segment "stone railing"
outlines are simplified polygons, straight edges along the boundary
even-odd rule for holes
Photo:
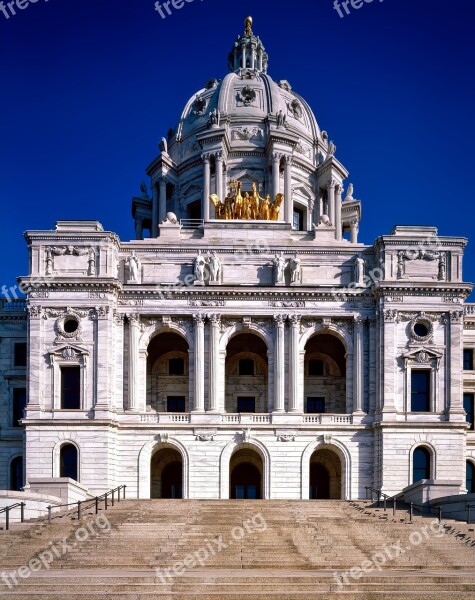
[[[465,316],[466,315],[475,315],[475,304],[466,304],[464,307]]]
[[[248,424],[252,423],[257,424],[267,424],[271,423],[271,416],[269,413],[249,414],[242,414],[239,413],[235,414],[222,414],[222,423],[243,423]]]
[[[0,302],[0,311],[26,311],[27,305],[27,301],[24,299],[13,299],[9,301],[3,298]]]
[[[309,424],[320,424],[324,425],[339,424],[353,424],[353,416],[344,414],[307,414],[303,416],[303,422]]]
[[[190,423],[190,415],[186,413],[147,413],[140,415],[140,421],[150,423]]]

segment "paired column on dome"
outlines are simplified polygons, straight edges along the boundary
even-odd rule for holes
[[[350,241],[353,245],[358,243],[359,223],[357,219],[353,219],[350,224]]]
[[[204,393],[205,389],[204,372],[205,361],[204,350],[204,317],[201,313],[194,316],[194,379],[193,383],[194,397],[194,412],[204,412]]]
[[[327,186],[328,194],[328,216],[332,225],[335,225],[335,218],[336,214],[335,205],[335,192],[336,182],[333,178],[328,183],[328,188]]]
[[[280,193],[280,166],[281,154],[276,152],[272,153],[272,185],[273,197],[275,198],[278,193]]]
[[[223,151],[219,151],[215,153],[216,169],[216,193],[221,200],[224,201],[225,193],[223,182],[223,170],[224,166],[223,157]]]
[[[274,315],[275,329],[275,349],[274,372],[274,412],[284,412],[285,408],[285,349],[284,345],[285,335],[285,329],[286,315]]]
[[[204,172],[203,173],[203,208],[202,212],[205,222],[208,222],[210,219],[210,202],[209,198],[211,193],[210,186],[211,179],[210,158],[211,158],[209,153],[202,154]]]
[[[152,183],[152,189],[153,194],[152,203],[152,221],[151,236],[156,238],[159,234],[159,223],[165,221],[167,209],[166,204],[166,193],[167,179],[164,177],[160,177]]]
[[[285,158],[284,183],[285,222],[293,224],[293,210],[292,187],[292,173],[293,157],[288,154]]]
[[[210,323],[210,333],[209,364],[209,412],[219,412],[219,357],[219,342],[221,321],[220,320],[220,315],[214,314],[208,316]]]
[[[338,184],[335,189],[336,193],[335,202],[335,220],[336,236],[336,240],[341,241],[342,239],[342,198],[343,188],[342,184]]]

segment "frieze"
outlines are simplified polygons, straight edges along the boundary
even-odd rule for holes
[[[196,307],[212,307],[210,308],[219,307],[224,307],[226,303],[225,304],[225,300],[197,300],[189,299],[188,302],[189,306]]]

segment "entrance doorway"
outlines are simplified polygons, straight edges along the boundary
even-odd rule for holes
[[[183,499],[183,462],[180,454],[177,450],[166,447],[159,450],[153,454],[151,462],[151,498],[172,499]]]
[[[327,469],[322,464],[316,463],[312,463],[310,466],[310,482],[309,499],[330,499],[330,476]]]
[[[332,450],[326,448],[322,448],[315,451],[311,456],[309,468],[309,499],[341,499],[344,495],[342,489],[342,464],[338,455]]]
[[[262,482],[263,464],[260,455],[255,451],[249,448],[243,448],[234,453],[231,458],[230,467],[230,493],[229,497],[232,499],[262,499]]]

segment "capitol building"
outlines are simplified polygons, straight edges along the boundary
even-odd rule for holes
[[[359,237],[364,189],[354,189],[329,134],[321,129],[310,106],[288,80],[272,80],[268,53],[247,17],[244,32],[235,39],[228,56],[229,72],[221,79],[210,79],[186,102],[176,127],[161,139],[159,153],[146,169],[147,178],[132,201],[131,241],[124,241],[97,221],[58,221],[53,230],[25,232],[30,272],[19,280],[31,290],[25,301],[2,301],[0,312],[0,489],[72,500],[99,494],[125,483],[128,498],[164,498],[361,499],[369,486],[391,495],[411,491],[442,496],[475,492],[474,393],[475,306],[465,303],[473,287],[463,278],[464,237],[443,237],[435,227],[399,225],[367,245]]]

